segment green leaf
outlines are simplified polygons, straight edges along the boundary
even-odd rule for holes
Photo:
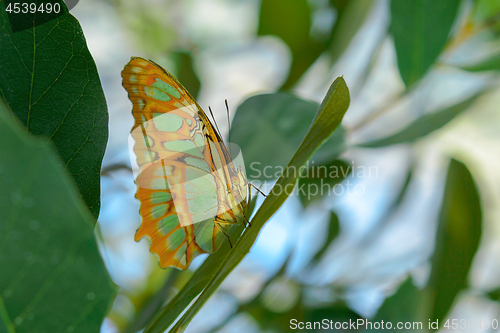
[[[307,173],[300,178],[298,183],[299,189],[299,198],[304,208],[310,205],[311,203],[316,202],[329,195],[335,195],[335,185],[339,184],[348,176],[352,173],[352,166],[341,160],[334,160],[334,161],[317,166],[311,166],[307,169]]]
[[[473,65],[459,67],[461,68],[468,71],[475,72],[485,71],[496,70],[500,70],[500,54],[496,54],[480,62]]]
[[[392,323],[393,327],[390,331],[397,329],[396,325],[401,322],[402,324],[409,323],[412,325],[417,325],[406,331],[417,331],[427,327],[428,323],[420,315],[420,311],[424,297],[424,293],[413,284],[410,276],[399,288],[395,294],[387,298],[382,305],[375,316],[371,321],[374,322],[381,322],[382,320],[387,323]],[[379,331],[374,329],[367,329],[366,332],[374,332]],[[422,326],[418,326],[421,322]]]
[[[290,48],[292,51],[301,48],[304,42],[308,41],[311,23],[311,10],[307,0],[297,0],[292,2],[285,0],[263,0],[261,4],[259,21],[258,36],[271,35],[275,35],[282,39]]]
[[[62,160],[64,167],[73,178],[83,199],[96,219],[99,213],[100,201],[100,168],[108,137],[108,117],[106,103],[95,64],[88,50],[82,30],[77,20],[71,14],[66,14],[42,25],[15,33],[11,33],[6,11],[0,11],[0,94],[12,111],[26,127],[26,131],[44,137],[53,143]]]
[[[265,181],[279,178],[286,165],[291,158],[306,134],[318,108],[318,103],[304,100],[287,93],[276,93],[274,94],[264,94],[251,97],[244,101],[238,108],[234,117],[231,130],[231,140],[241,148],[245,161],[246,172],[249,179]],[[340,126],[315,156],[315,163],[330,161],[340,154],[345,149],[344,142],[345,131]]]
[[[289,191],[297,184],[298,174],[294,171],[304,166],[307,161],[311,158],[318,149],[330,136],[340,124],[349,105],[350,101],[348,89],[343,78],[339,77],[333,82],[318,111],[309,131],[289,163],[284,172],[268,195],[252,220],[252,226],[245,231],[223,262],[222,262],[206,287],[197,299],[172,328],[171,332],[183,332],[194,316],[216,290],[222,282],[247,254],[250,250],[263,226],[281,206],[290,194]],[[151,330],[151,332],[159,332],[162,330]]]
[[[471,264],[480,242],[482,226],[482,213],[478,190],[471,174],[464,164],[452,159],[448,171],[436,239],[436,248],[433,256],[431,276],[426,289],[427,293],[432,296],[432,302],[427,306],[429,313],[427,317],[434,321],[444,319],[451,307],[458,293],[467,287],[467,281]]]
[[[177,78],[190,93],[194,98],[197,98],[200,88],[201,84],[194,70],[193,65],[193,61],[192,54],[188,52],[179,52],[181,51],[173,53],[173,57],[176,59],[177,65]]]
[[[394,40],[396,50],[399,72],[407,88],[409,88],[423,77],[439,55],[443,49],[449,37],[461,1],[457,0],[415,0],[411,1],[399,0],[391,0],[390,10],[392,19],[391,24],[391,30]]]
[[[21,131],[21,124],[0,104],[0,209],[2,216],[0,227],[0,332],[46,332],[98,332],[113,295],[113,289],[98,250],[93,231],[92,217],[81,201],[71,179],[66,175],[57,156],[50,145],[27,135]]]
[[[413,142],[441,128],[471,106],[481,94],[476,94],[468,99],[453,106],[422,116],[402,130],[385,138],[380,139],[367,142],[359,145],[360,147],[375,148],[382,147],[394,144]]]
[[[312,57],[313,61],[321,51],[321,47],[317,51],[318,45],[310,40],[309,36],[311,25],[311,10],[307,0],[297,0],[293,1],[283,0],[263,0],[261,3],[258,33],[259,36],[270,35],[274,35],[280,38],[287,44],[291,51],[292,55],[292,63],[289,76],[282,89],[289,89],[309,66],[311,62],[308,58]]]
[[[274,35],[282,39],[290,48],[292,55],[292,62],[289,75],[281,90],[290,90],[302,76],[324,51],[328,50],[330,64],[334,64],[344,52],[372,9],[373,0],[330,0],[330,7],[317,1],[315,5],[321,8],[315,8],[315,12],[336,11],[336,19],[332,29],[315,38],[312,33],[312,24],[311,20],[312,10],[307,0],[292,1],[282,0],[264,0],[261,5],[258,35]]]

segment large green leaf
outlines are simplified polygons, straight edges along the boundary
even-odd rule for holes
[[[402,130],[385,138],[380,139],[360,144],[361,147],[376,148],[394,144],[413,142],[441,128],[471,106],[481,94],[476,94],[468,99],[453,106],[422,116]]]
[[[0,331],[9,333],[98,332],[111,300],[113,289],[98,250],[93,231],[92,217],[81,201],[74,185],[61,166],[61,162],[50,145],[28,136],[21,131],[21,126],[13,116],[0,105],[0,209],[2,217],[0,224]]]
[[[337,78],[330,87],[313,121],[310,129],[296,152],[288,164],[283,174],[278,180],[251,221],[252,226],[245,231],[226,258],[218,267],[207,286],[193,304],[176,323],[172,329],[173,332],[184,331],[187,326],[194,316],[217,289],[222,282],[241,261],[250,250],[263,226],[281,206],[290,195],[298,180],[298,174],[296,170],[304,166],[319,148],[331,135],[340,124],[350,102],[349,92],[343,78]],[[150,332],[159,332],[167,327],[156,327]]]
[[[0,87],[0,93],[12,111],[26,127],[27,131],[44,137],[54,144],[65,168],[73,178],[83,199],[95,217],[99,215],[100,197],[100,168],[108,136],[108,117],[106,103],[95,64],[88,50],[82,30],[77,20],[71,14],[65,14],[56,19],[30,29],[15,33],[11,32],[6,13],[3,9],[0,13]]]
[[[322,50],[320,47],[317,51],[318,45],[309,40],[309,36],[311,24],[311,10],[307,0],[297,0],[293,1],[283,0],[263,0],[261,4],[259,22],[258,35],[274,35],[280,38],[287,44],[291,51],[292,55],[292,63],[289,76],[283,88],[288,89],[293,85],[312,62],[308,61],[310,57],[314,60]]]
[[[436,240],[436,247],[432,262],[431,276],[426,290],[432,298],[432,303],[427,305],[428,313],[427,317],[433,321],[437,320],[441,321],[448,313],[458,293],[467,286],[467,281],[471,264],[480,242],[482,226],[482,213],[478,190],[471,174],[464,164],[452,159],[449,167]]]
[[[277,93],[273,94],[264,94],[251,97],[244,101],[238,108],[234,117],[231,130],[231,141],[240,146],[244,158],[247,175],[249,179],[267,181],[279,178],[286,165],[296,151],[307,132],[318,108],[318,103],[301,99],[291,94],[285,93]],[[331,137],[319,150],[315,156],[315,162],[319,163],[333,160],[344,148],[344,129],[340,126]]]
[[[391,0],[390,10],[392,19],[391,24],[391,31],[393,36],[396,49],[399,71],[406,86],[410,87],[422,78],[439,55],[447,42],[452,27],[461,1],[459,0],[414,0],[410,1],[402,0]]]

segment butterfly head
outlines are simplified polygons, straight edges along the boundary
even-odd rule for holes
[[[233,174],[231,177],[231,181],[233,185],[240,185],[241,180],[239,176],[237,174]]]

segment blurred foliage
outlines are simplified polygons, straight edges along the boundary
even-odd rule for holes
[[[423,330],[428,329],[428,321],[435,322],[439,320],[441,327],[458,293],[468,287],[468,277],[471,264],[478,247],[482,228],[482,211],[478,191],[472,176],[464,164],[452,159],[448,171],[436,239],[436,249],[432,260],[431,275],[424,290],[417,289],[409,278],[402,284],[394,295],[386,299],[372,321],[384,321],[393,323],[402,322],[423,322]]]
[[[355,35],[362,26],[373,8],[375,1],[373,0],[330,0],[330,4],[331,2],[337,10],[337,17],[332,30],[331,42],[328,48],[327,54],[330,64],[334,65],[340,57],[347,49]]]
[[[297,149],[308,130],[317,110],[319,105],[315,102],[307,101],[288,93],[278,93],[274,94],[266,94],[253,96],[244,101],[237,109],[232,123],[231,134],[232,142],[239,146],[245,159],[245,167],[248,179],[265,181],[278,178],[280,174]],[[323,146],[316,152],[314,160],[320,163],[341,153],[344,146],[344,131],[340,126]],[[265,146],[265,151],[261,148]]]
[[[333,65],[347,48],[351,40],[363,23],[373,4],[373,0],[344,0],[316,1],[298,0],[294,1],[280,0],[263,0],[261,4],[258,31],[258,35],[274,35],[282,39],[290,49],[292,56],[292,63],[288,77],[281,89],[288,90],[295,84],[324,51],[328,49],[328,56]],[[311,19],[316,17],[316,23]]]
[[[429,295],[426,300],[430,303],[425,308],[431,321],[444,319],[459,292],[467,287],[469,272],[474,256],[478,248],[482,229],[482,208],[477,187],[467,167],[462,163],[452,159],[448,172],[436,239],[436,246],[432,260],[432,269],[426,291]]]
[[[197,76],[193,67],[193,58],[191,53],[184,51],[173,52],[173,56],[177,65],[177,78],[191,94],[195,98],[197,97],[201,86],[200,81]]]
[[[133,303],[135,308],[140,309],[140,311],[135,317],[133,322],[129,323],[127,322],[127,318],[124,318],[124,327],[123,332],[127,333],[128,332],[132,333],[138,331],[144,327],[149,319],[161,308],[166,299],[173,297],[174,291],[174,283],[181,280],[180,278],[180,271],[173,269],[164,270],[156,269],[157,274],[151,274],[148,278],[147,286],[149,292],[144,292],[137,295],[127,295]],[[152,281],[151,277],[161,277],[160,281]],[[157,290],[158,286],[162,286],[160,290]]]
[[[199,48],[186,38],[182,38],[179,18],[183,11],[183,3],[173,0],[163,1],[109,0],[115,7],[123,26],[128,32],[140,53],[136,55],[152,59],[175,75],[178,80],[185,86],[195,99],[200,89],[200,81],[194,68],[193,53]]]
[[[235,316],[245,313],[254,318],[262,331],[286,332],[290,331],[290,320],[294,319],[298,321],[319,321],[326,319],[335,321],[356,320],[362,318],[353,311],[348,308],[345,303],[331,300],[325,303],[319,303],[311,307],[307,300],[307,293],[309,287],[286,275],[286,269],[290,261],[291,256],[290,254],[280,269],[264,283],[260,291],[251,301],[241,304],[236,311],[223,322],[209,332],[216,332],[222,328]],[[325,252],[328,247],[338,236],[340,231],[339,226],[339,220],[336,214],[332,212],[330,218],[327,237],[322,247],[314,256],[313,261],[319,259]]]
[[[37,27],[14,33],[10,32],[10,24],[5,11],[1,11],[0,16],[0,74],[0,92],[10,109],[21,121],[28,131],[33,134],[45,137],[54,144],[65,166],[77,185],[81,195],[96,220],[99,214],[100,200],[100,168],[108,137],[108,116],[106,102],[95,64],[86,46],[86,42],[81,28],[77,20],[72,15],[64,15]]]
[[[305,165],[319,148],[332,134],[340,124],[348,108],[350,101],[348,89],[343,78],[337,78],[332,84],[317,112],[310,129],[274,187],[271,191],[257,211],[251,221],[251,227],[246,230],[235,245],[223,260],[217,261],[213,260],[221,250],[210,256],[195,273],[188,283],[193,283],[196,288],[200,288],[201,293],[190,307],[174,325],[170,330],[177,331],[183,331],[212,294],[216,291],[222,282],[241,261],[250,250],[263,226],[281,206],[291,193],[284,191],[289,185],[295,186],[299,177],[296,173],[290,173],[286,170],[297,170]],[[172,324],[177,317],[172,317],[172,313],[164,309],[157,322],[146,328],[145,333],[154,332],[162,332]],[[180,299],[188,304],[199,294],[190,294]],[[184,309],[178,306],[171,309],[177,311]],[[212,278],[205,282],[207,276]],[[197,272],[202,272],[198,278]],[[170,320],[163,320],[164,316]],[[184,291],[182,289],[178,295]]]
[[[412,123],[400,131],[388,137],[361,144],[362,147],[376,148],[394,144],[413,142],[443,127],[461,113],[473,105],[477,98],[483,94],[479,93],[458,104],[431,113],[418,118]]]
[[[60,331],[61,326],[75,325],[75,331],[95,331],[101,321],[111,296],[111,291],[89,227],[85,226],[89,219],[84,206],[75,195],[69,177],[73,178],[86,204],[97,218],[99,210],[99,169],[107,138],[107,115],[104,98],[95,66],[86,46],[80,26],[70,14],[28,31],[11,34],[4,14],[0,27],[0,90],[10,112],[22,121],[20,125],[0,112],[3,140],[2,161],[11,161],[0,169],[1,194],[9,222],[0,224],[5,243],[0,251],[1,281],[13,281],[20,296],[15,299],[7,292],[13,285],[1,287],[0,317],[7,331]],[[492,81],[483,89],[437,110],[410,115],[407,125],[383,128],[355,147],[348,138],[358,133],[416,91],[425,88],[426,76],[441,67],[452,67],[458,71],[498,76],[499,64],[498,52],[492,52],[482,60],[453,64],[448,55],[473,40],[483,45],[496,43],[500,32],[500,7],[497,0],[460,1],[456,0],[388,0],[389,27],[373,50],[356,88],[363,91],[378,62],[384,39],[392,42],[404,91],[391,97],[353,126],[339,125],[351,99],[344,81],[340,78],[333,83],[321,105],[284,91],[251,96],[238,107],[232,123],[231,137],[242,149],[249,178],[261,181],[277,181],[276,187],[319,185],[324,181],[331,186],[341,183],[353,169],[340,155],[361,146],[360,153],[402,143],[414,152],[414,144],[440,130],[462,114],[477,107],[479,98],[498,85]],[[452,158],[449,166],[439,218],[429,280],[421,288],[414,285],[407,272],[388,287],[395,292],[384,301],[372,321],[423,321],[445,319],[462,293],[471,288],[468,282],[472,263],[482,236],[482,197],[466,165]],[[112,309],[108,317],[123,332],[144,332],[183,331],[200,309],[250,250],[263,226],[287,199],[286,193],[270,192],[261,205],[256,205],[257,193],[247,214],[255,213],[250,226],[238,225],[230,230],[231,243],[225,242],[217,252],[207,257],[196,270],[179,271],[153,269],[140,290],[119,290],[119,296],[132,302],[135,316]],[[279,90],[293,90],[317,62],[324,62],[330,72],[348,52],[355,38],[380,4],[375,0],[261,0],[253,39],[272,35],[282,40],[292,55],[291,67]],[[252,318],[260,331],[286,332],[290,330],[290,321],[355,320],[363,318],[349,307],[344,284],[316,285],[301,279],[305,274],[324,265],[330,251],[342,235],[341,222],[336,212],[321,205],[336,198],[310,194],[301,198],[301,214],[314,209],[326,209],[328,219],[323,238],[298,274],[289,273],[295,249],[280,268],[266,280],[252,298],[241,302],[229,316],[211,331],[224,331],[232,319],[242,315]],[[197,74],[197,54],[213,40],[196,45],[183,34],[184,2],[175,0],[156,1],[110,0],[139,55],[154,60],[171,71],[195,97],[202,87]],[[388,226],[400,223],[396,216],[411,197],[408,193],[415,179],[415,170],[421,162],[413,158],[393,197],[372,228],[357,244],[366,249],[377,241]],[[12,185],[23,184],[22,191],[39,204],[23,209],[23,220],[15,203],[20,199]],[[62,162],[58,162],[51,149],[22,132],[45,136],[55,147]],[[339,166],[348,172],[337,177],[321,174],[321,167]],[[64,269],[51,270],[54,253],[66,253]],[[286,173],[264,177],[265,166],[284,169]],[[483,296],[499,302],[499,290],[494,288]],[[128,166],[111,165],[102,174],[109,175]],[[303,175],[289,174],[286,170],[305,166]],[[37,301],[24,310],[30,295],[35,295]],[[25,177],[16,182],[18,173]],[[44,173],[37,178],[35,171]]]
[[[435,69],[438,61],[446,61],[444,55],[485,31],[495,33],[500,20],[496,3],[489,0],[478,0],[469,8],[461,1],[447,0],[441,1],[419,0],[411,2],[392,0],[390,4],[390,22],[387,34],[394,42],[400,76],[407,89],[350,128],[339,127],[316,153],[299,179],[298,186],[321,185],[322,180],[333,186],[351,174],[353,168],[338,156],[351,149],[346,143],[347,136],[376,120],[394,105],[421,87],[422,78]],[[464,164],[452,159],[447,178],[430,279],[424,289],[416,288],[409,277],[400,286],[392,285],[397,291],[386,300],[372,320],[409,321],[445,318],[460,291],[468,288],[467,279],[472,259],[476,251],[481,233],[481,210],[478,193],[471,175]],[[303,1],[261,0],[256,37],[272,35],[281,39],[289,48],[292,58],[289,74],[279,90],[292,90],[316,61],[323,57],[332,68],[345,53],[375,7],[376,1],[357,0]],[[279,178],[280,174],[268,176],[269,170],[284,169],[307,135],[312,136],[316,130],[309,126],[319,105],[291,94],[280,92],[251,96],[238,106],[231,126],[231,140],[242,148],[248,178],[261,181]],[[290,319],[307,321],[360,319],[359,315],[347,307],[342,288],[332,286],[322,294],[323,299],[312,301],[309,295],[319,289],[286,273],[290,256],[280,269],[261,286],[260,291],[251,300],[244,302],[211,332],[224,331],[233,318],[250,315],[261,331],[285,332],[290,330]],[[147,324],[145,332],[160,332],[171,326],[170,331],[183,331],[200,308],[250,248],[256,234],[275,208],[268,210],[266,203],[276,199],[272,191],[252,221],[252,225],[235,244],[232,250],[227,243],[223,249],[208,257],[182,288]],[[358,145],[372,149],[397,144],[412,144],[443,128],[455,118],[475,107],[477,100],[492,88],[488,86],[442,108],[416,115],[406,126],[379,132],[372,140]],[[374,243],[384,231],[398,221],[392,221],[399,211],[413,182],[417,161],[413,160],[397,192],[369,234],[359,241],[359,246],[365,248]],[[176,41],[158,53],[175,65],[170,68],[191,91],[197,93],[197,84],[189,86],[195,75],[191,65],[181,69],[173,44],[182,45],[187,52],[196,50],[176,31]],[[324,240],[303,270],[314,269],[337,240],[341,230],[338,215],[332,210]],[[456,66],[471,72],[498,71],[498,56],[494,54],[475,64]],[[363,89],[376,64],[381,48],[381,42],[373,50],[369,64],[363,72],[357,89]],[[332,178],[316,173],[323,166],[329,168],[333,166],[341,167],[348,172]],[[307,208],[313,203],[322,204],[327,195],[300,196],[303,207]],[[236,239],[242,232],[241,226],[231,234]],[[458,206],[463,215],[453,214]],[[495,300],[496,290],[488,295]],[[464,7],[467,14],[458,15]],[[461,234],[465,230],[472,230],[467,235]],[[181,78],[187,72],[191,78]]]
[[[138,49],[146,54],[155,55],[165,55],[177,47],[182,40],[179,35],[177,20],[174,19],[175,13],[183,9],[174,1],[148,1],[110,0],[116,10],[123,25],[129,32],[133,42],[137,44]]]
[[[376,322],[381,322],[382,320],[385,322],[396,323],[401,322],[406,323],[423,322],[422,329],[427,323],[427,319],[421,316],[423,297],[422,291],[417,288],[412,282],[412,278],[407,278],[401,285],[397,291],[392,296],[388,297],[380,308],[375,316],[371,321]],[[366,332],[374,332],[379,330],[367,329]],[[416,331],[419,329],[413,329]]]
[[[334,161],[320,165],[309,167],[301,177],[298,184],[299,192],[299,197],[302,204],[305,207],[314,202],[320,201],[323,198],[331,194],[331,190],[327,191],[323,191],[324,188],[333,189],[335,185],[340,183],[351,174],[353,170],[352,166],[341,160],[334,160]],[[314,189],[314,194],[312,190],[312,189]]]
[[[462,69],[473,72],[490,71],[500,70],[500,54],[498,54],[487,58],[480,62],[472,65],[462,67]]]
[[[287,1],[289,0],[263,0],[261,4],[258,35],[275,35],[279,37],[287,44],[291,51],[293,58],[289,76],[287,80],[283,85],[283,89],[289,89],[302,75],[326,47],[329,36],[318,36],[319,42],[310,37],[311,23],[311,9],[307,0]]]
[[[473,12],[473,17],[474,21],[481,25],[489,25],[496,33],[500,32],[500,23],[499,19],[500,11],[500,3],[495,0],[477,0]]]
[[[159,311],[154,314],[147,322],[145,332],[162,332],[175,322],[178,317],[203,290],[210,281],[215,271],[227,256],[231,249],[229,242],[224,242],[219,250],[208,257],[200,268],[198,268],[187,282],[173,298]],[[234,244],[243,231],[244,227],[242,224],[230,229],[229,236]]]
[[[340,226],[340,222],[337,214],[333,211],[330,212],[330,217],[328,225],[328,231],[327,236],[321,248],[315,254],[311,261],[315,262],[319,261],[326,252],[328,248],[337,238],[340,234],[341,231]]]

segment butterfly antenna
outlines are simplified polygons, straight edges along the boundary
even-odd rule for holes
[[[245,219],[246,223],[245,228],[251,227],[251,223],[243,213],[244,221]]]
[[[225,99],[225,104],[227,112],[227,117],[229,130],[228,137],[228,141],[231,158],[232,158],[231,145],[230,133],[231,133],[230,115],[227,99]]]
[[[220,137],[222,138],[222,136],[217,124],[216,120],[214,116],[210,106],[208,107],[209,109],[209,111],[212,117],[216,128]]]

